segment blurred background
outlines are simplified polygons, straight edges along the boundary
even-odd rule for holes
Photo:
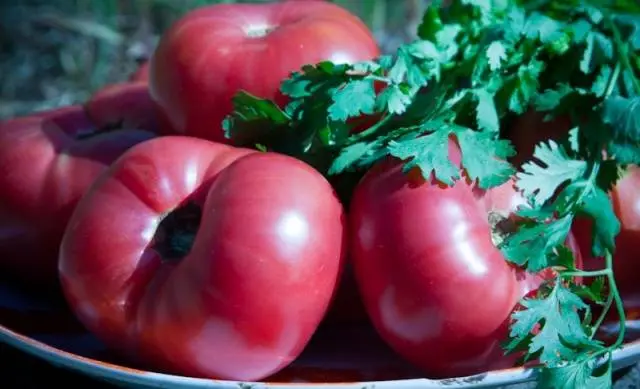
[[[84,101],[92,92],[107,84],[126,80],[139,64],[150,56],[162,32],[185,12],[203,5],[219,3],[266,3],[274,0],[0,0],[0,120],[26,114],[30,112]],[[358,15],[372,29],[384,52],[393,51],[401,43],[412,39],[427,1],[423,0],[331,0]]]

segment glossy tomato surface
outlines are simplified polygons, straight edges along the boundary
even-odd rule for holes
[[[135,105],[112,105],[113,101],[146,99],[126,88],[120,91],[111,90],[108,102],[98,95],[84,106],[71,106],[38,113],[0,123],[0,229],[0,268],[23,281],[44,286],[56,286],[58,249],[66,223],[77,202],[97,176],[114,160],[130,147],[153,137],[155,129],[146,126],[147,112],[137,110]],[[142,123],[125,130],[118,126],[123,122]]]
[[[613,266],[616,283],[622,296],[628,319],[640,320],[640,168],[636,166],[630,166],[625,174],[610,193],[610,197],[613,205],[614,211],[620,222],[620,231],[615,241],[616,246],[613,258]],[[603,258],[595,258],[592,254],[592,222],[585,218],[578,218],[573,226],[573,230],[580,247],[584,261],[584,265],[587,270],[596,270],[603,269],[605,265]]]
[[[279,154],[250,151],[190,137],[169,136],[152,140],[132,149],[114,164],[96,183],[74,212],[62,244],[60,263],[61,280],[68,300],[81,321],[107,344],[160,369],[190,376],[240,380],[258,380],[278,371],[293,361],[306,345],[326,312],[337,283],[346,247],[344,211],[328,182],[316,171],[301,161]],[[191,240],[192,246],[180,256],[167,248],[183,246]],[[198,215],[185,211],[194,208],[200,210]]]
[[[379,55],[379,49],[372,35],[363,22],[343,8],[329,2],[317,1],[283,1],[267,4],[220,4],[203,7],[186,14],[164,34],[151,59],[149,72],[150,92],[160,108],[161,116],[165,117],[173,132],[226,142],[221,129],[221,122],[232,110],[232,98],[240,89],[261,97],[283,101],[279,91],[281,81],[305,65],[330,60],[341,64],[373,59]]]
[[[504,357],[500,344],[507,339],[510,315],[520,299],[539,286],[546,274],[532,275],[510,266],[493,242],[490,215],[509,216],[523,201],[510,182],[492,190],[483,191],[461,180],[450,188],[433,181],[425,181],[416,170],[403,174],[401,165],[392,159],[373,166],[356,188],[350,211],[351,254],[357,279],[366,308],[376,328],[384,340],[403,357],[422,369],[431,377],[448,377],[468,375],[511,366],[516,360],[512,357]],[[450,157],[457,163],[460,159],[458,148],[451,142]]]

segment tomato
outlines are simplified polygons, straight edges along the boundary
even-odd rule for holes
[[[325,314],[336,287],[346,248],[344,211],[332,188],[322,175],[302,161],[276,153],[262,153],[189,137],[167,136],[148,141],[133,148],[118,160],[97,181],[75,210],[62,242],[59,267],[61,280],[68,302],[84,325],[107,344],[160,369],[191,376],[241,380],[258,380],[278,371],[293,361],[304,348]]]
[[[330,2],[314,1],[285,1],[271,4],[219,4],[199,8],[186,14],[164,33],[150,61],[149,78],[151,93],[162,115],[175,133],[195,136],[228,143],[222,132],[221,124],[226,115],[232,112],[232,97],[240,90],[283,103],[285,98],[279,93],[280,83],[292,72],[300,69],[303,65],[328,60],[340,63],[348,63],[373,59],[380,54],[376,41],[362,21],[344,9]]]
[[[615,241],[616,246],[613,258],[613,267],[615,279],[623,300],[628,319],[640,319],[640,274],[638,268],[640,253],[640,247],[638,243],[640,239],[640,167],[630,166],[625,174],[618,182],[610,193],[614,211],[620,222],[621,229]],[[584,266],[586,270],[599,270],[605,267],[604,258],[595,258],[592,254],[592,223],[590,219],[584,218],[577,218],[573,226],[573,230],[581,249],[584,260]],[[612,310],[611,318],[618,318]]]
[[[107,129],[113,128],[130,129],[157,129],[157,125],[154,105],[149,95],[148,85],[142,83],[131,82],[127,83],[114,84],[107,86],[95,93],[89,100],[85,107],[88,116],[92,119],[96,126]]]
[[[404,174],[397,160],[388,159],[370,169],[356,188],[350,208],[350,247],[356,276],[365,305],[373,324],[381,336],[397,353],[433,377],[464,376],[513,365],[515,357],[504,357],[500,342],[507,340],[510,316],[521,298],[537,288],[549,274],[532,275],[516,268],[507,262],[492,240],[492,223],[488,220],[504,220],[524,201],[511,182],[485,192],[463,180],[448,188],[433,180],[424,180],[416,170]],[[451,141],[450,158],[459,165],[460,155],[458,147]]]
[[[147,61],[140,64],[140,65],[136,71],[130,76],[129,81],[136,82],[148,82],[149,76],[149,62]]]
[[[84,106],[70,106],[13,119],[0,123],[0,191],[0,268],[22,281],[45,287],[57,287],[57,266],[58,248],[68,219],[78,200],[95,178],[116,158],[133,145],[153,137],[154,128],[148,127],[147,112],[137,111],[137,105],[122,104],[116,109],[111,103],[129,101],[133,103],[141,97],[125,86],[118,91],[113,87],[107,95],[97,95]],[[130,129],[121,129],[120,123],[137,123]]]

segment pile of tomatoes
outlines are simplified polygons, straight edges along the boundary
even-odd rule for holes
[[[240,90],[285,103],[278,91],[280,82],[303,65],[322,61],[351,62],[374,59],[381,53],[371,33],[358,18],[328,1],[289,1],[265,5],[219,5],[203,7],[186,14],[164,34],[152,58],[128,82],[104,88],[85,103],[13,119],[0,124],[0,264],[3,272],[36,289],[59,287],[77,318],[109,347],[163,370],[191,376],[258,381],[284,368],[298,357],[323,320],[356,321],[371,325],[396,352],[431,376],[465,375],[514,364],[514,358],[505,358],[499,344],[507,337],[509,317],[522,297],[535,290],[547,274],[527,274],[509,265],[495,245],[497,220],[505,220],[523,201],[511,183],[485,192],[462,180],[449,189],[411,172],[404,174],[398,162],[390,159],[372,168],[356,186],[348,212],[325,177],[304,162],[281,154],[234,147],[222,136],[221,121],[232,109],[231,97]],[[617,211],[621,211],[625,242],[632,242],[640,225],[636,178],[634,173],[616,189]],[[460,152],[452,142],[450,158],[459,164]],[[639,251],[630,245],[621,255],[634,255]],[[580,258],[578,246],[571,236],[569,244]]]

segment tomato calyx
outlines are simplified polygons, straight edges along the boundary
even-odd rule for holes
[[[169,262],[175,262],[184,258],[191,250],[201,222],[202,216],[202,210],[200,206],[193,202],[189,201],[168,214],[160,223],[157,229],[153,247],[161,256],[164,261]]]
[[[517,231],[518,228],[516,215],[512,213],[511,214],[504,212],[493,210],[488,213],[488,221],[491,227],[491,238],[493,243],[497,248],[510,235]]]

